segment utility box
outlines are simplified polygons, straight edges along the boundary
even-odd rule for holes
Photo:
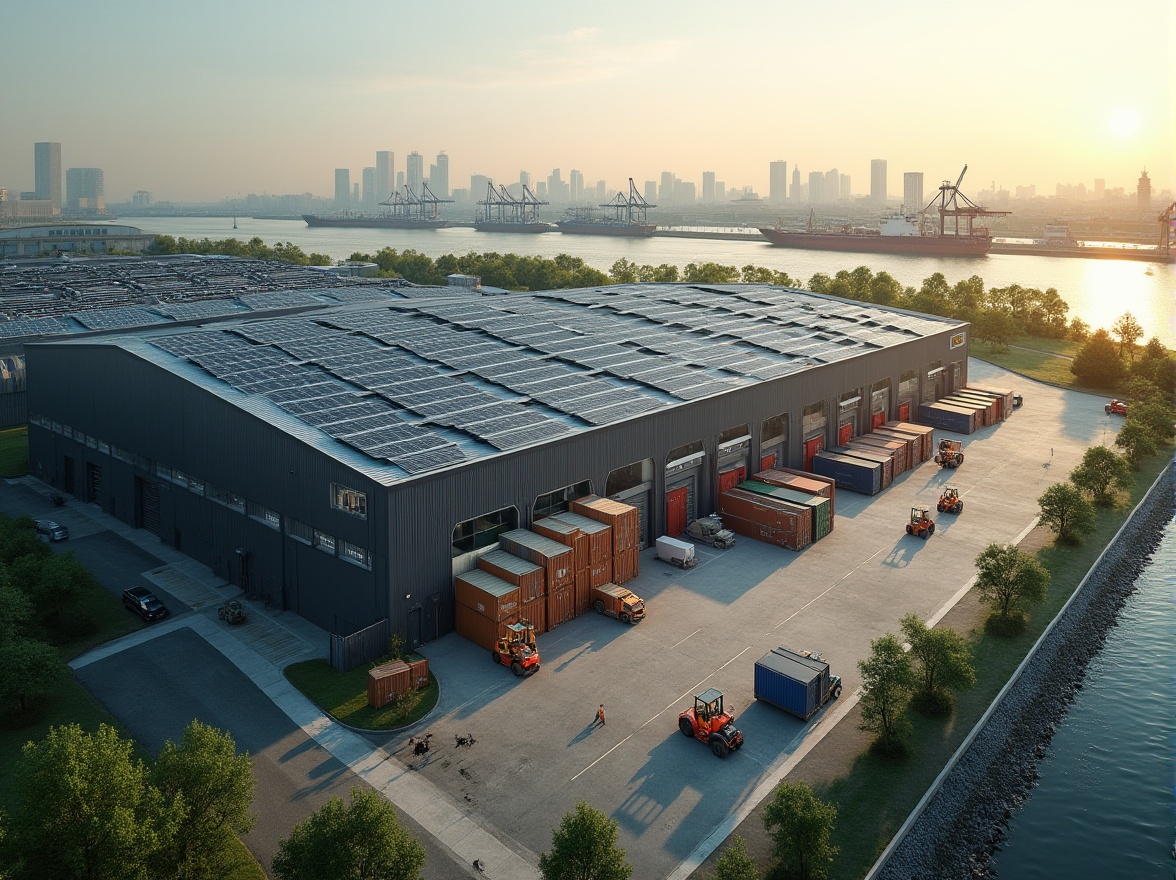
[[[681,568],[693,567],[696,563],[695,549],[693,544],[669,537],[663,536],[656,539],[656,554],[658,559],[672,564]]]
[[[758,660],[754,668],[754,696],[807,721],[828,699],[841,695],[841,679],[830,675],[830,665],[818,655],[808,652],[796,652],[784,647],[778,647]]]

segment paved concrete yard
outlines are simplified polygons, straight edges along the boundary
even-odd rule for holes
[[[751,697],[754,660],[777,645],[820,650],[846,682],[844,701],[861,685],[855,662],[868,654],[870,640],[896,627],[905,612],[934,617],[973,578],[975,557],[989,542],[1014,542],[1033,524],[1037,498],[1050,484],[1064,480],[1089,446],[1111,440],[1118,425],[1103,413],[1101,398],[1042,386],[972,359],[969,365],[972,382],[1017,388],[1026,402],[1006,421],[965,438],[965,464],[956,471],[941,471],[932,461],[902,475],[888,490],[873,498],[838,492],[834,532],[800,554],[747,539],[725,552],[699,546],[700,565],[685,573],[642,553],[640,578],[628,585],[648,602],[648,618],[633,628],[590,613],[538,638],[543,669],[529,679],[517,680],[471,643],[453,634],[423,648],[442,684],[441,702],[429,720],[410,731],[389,738],[385,747],[406,763],[416,765],[404,744],[410,734],[431,731],[437,746],[418,772],[501,836],[537,853],[550,848],[552,827],[582,799],[615,818],[636,878],[660,878],[682,872],[699,844],[738,812],[749,810],[755,789],[770,783],[801,744],[831,722],[836,703],[806,724]],[[722,760],[677,731],[677,714],[697,691],[710,685],[722,690],[747,740],[742,750]],[[904,534],[912,504],[933,506],[945,482],[958,486],[966,503],[963,515],[935,514],[938,530],[927,542]],[[590,728],[595,707],[605,703],[608,726]],[[472,748],[455,748],[453,736],[471,734],[478,740]]]

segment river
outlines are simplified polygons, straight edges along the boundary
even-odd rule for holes
[[[1090,663],[1084,683],[1040,765],[1040,782],[1021,810],[1014,815],[1003,850],[993,863],[1002,880],[1039,880],[1044,877],[1071,880],[1168,880],[1176,867],[1172,852],[1176,814],[1173,798],[1173,745],[1176,735],[1173,707],[1176,654],[1173,649],[1173,602],[1176,591],[1176,522],[1168,524],[1161,542],[1098,657]]]
[[[1176,265],[1131,261],[1009,255],[991,255],[981,258],[946,258],[830,252],[775,248],[764,242],[660,237],[632,239],[589,235],[483,233],[467,227],[426,230],[308,228],[303,221],[237,218],[237,230],[226,217],[131,217],[124,220],[149,232],[189,238],[260,238],[267,244],[289,241],[308,253],[321,253],[340,261],[356,253],[373,253],[384,247],[416,250],[434,259],[440,255],[493,252],[549,257],[563,253],[582,258],[588,265],[606,272],[621,257],[639,264],[684,266],[689,263],[710,261],[739,267],[754,264],[785,272],[802,284],[817,273],[831,274],[865,265],[875,272],[886,271],[905,286],[917,286],[934,272],[942,272],[950,284],[977,274],[989,288],[1015,284],[1038,289],[1056,288],[1071,310],[1093,327],[1109,328],[1120,315],[1129,310],[1145,329],[1145,339],[1156,336],[1168,347],[1176,349]]]

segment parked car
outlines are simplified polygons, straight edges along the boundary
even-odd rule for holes
[[[138,614],[145,621],[153,621],[167,616],[169,611],[157,597],[147,587],[137,586],[123,591],[122,598],[124,606]]]
[[[38,536],[52,542],[64,540],[68,539],[69,535],[68,528],[51,520],[36,520],[36,531]]]
[[[1128,403],[1121,400],[1115,399],[1104,405],[1105,414],[1111,414],[1123,416],[1125,417],[1128,413]]]

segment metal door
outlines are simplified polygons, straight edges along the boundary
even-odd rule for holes
[[[777,454],[774,452],[772,453],[761,457],[760,466],[761,471],[776,468]]]
[[[160,527],[159,490],[155,483],[136,477],[136,527],[145,529],[158,536]]]
[[[898,421],[909,422],[911,418],[911,406],[909,401],[906,401],[899,404],[898,409]]]
[[[824,440],[823,436],[817,436],[805,441],[803,446],[804,450],[804,470],[808,471],[812,471],[812,459],[817,453],[824,448]]]
[[[407,622],[408,644],[410,649],[415,650],[422,642],[422,610],[420,604],[409,610]]]
[[[102,481],[101,467],[93,463],[86,462],[86,501],[92,503],[98,502]]]
[[[720,494],[736,486],[746,480],[746,467],[742,467],[735,468],[719,473],[719,490]]]
[[[886,420],[886,412],[876,412],[872,414],[871,421],[871,429],[882,426]]]
[[[838,445],[844,446],[855,436],[854,431],[854,423],[851,421],[840,424],[838,432]]]
[[[687,516],[687,506],[689,490],[688,486],[684,485],[666,492],[666,533],[671,536],[680,534],[684,532],[688,523]]]

